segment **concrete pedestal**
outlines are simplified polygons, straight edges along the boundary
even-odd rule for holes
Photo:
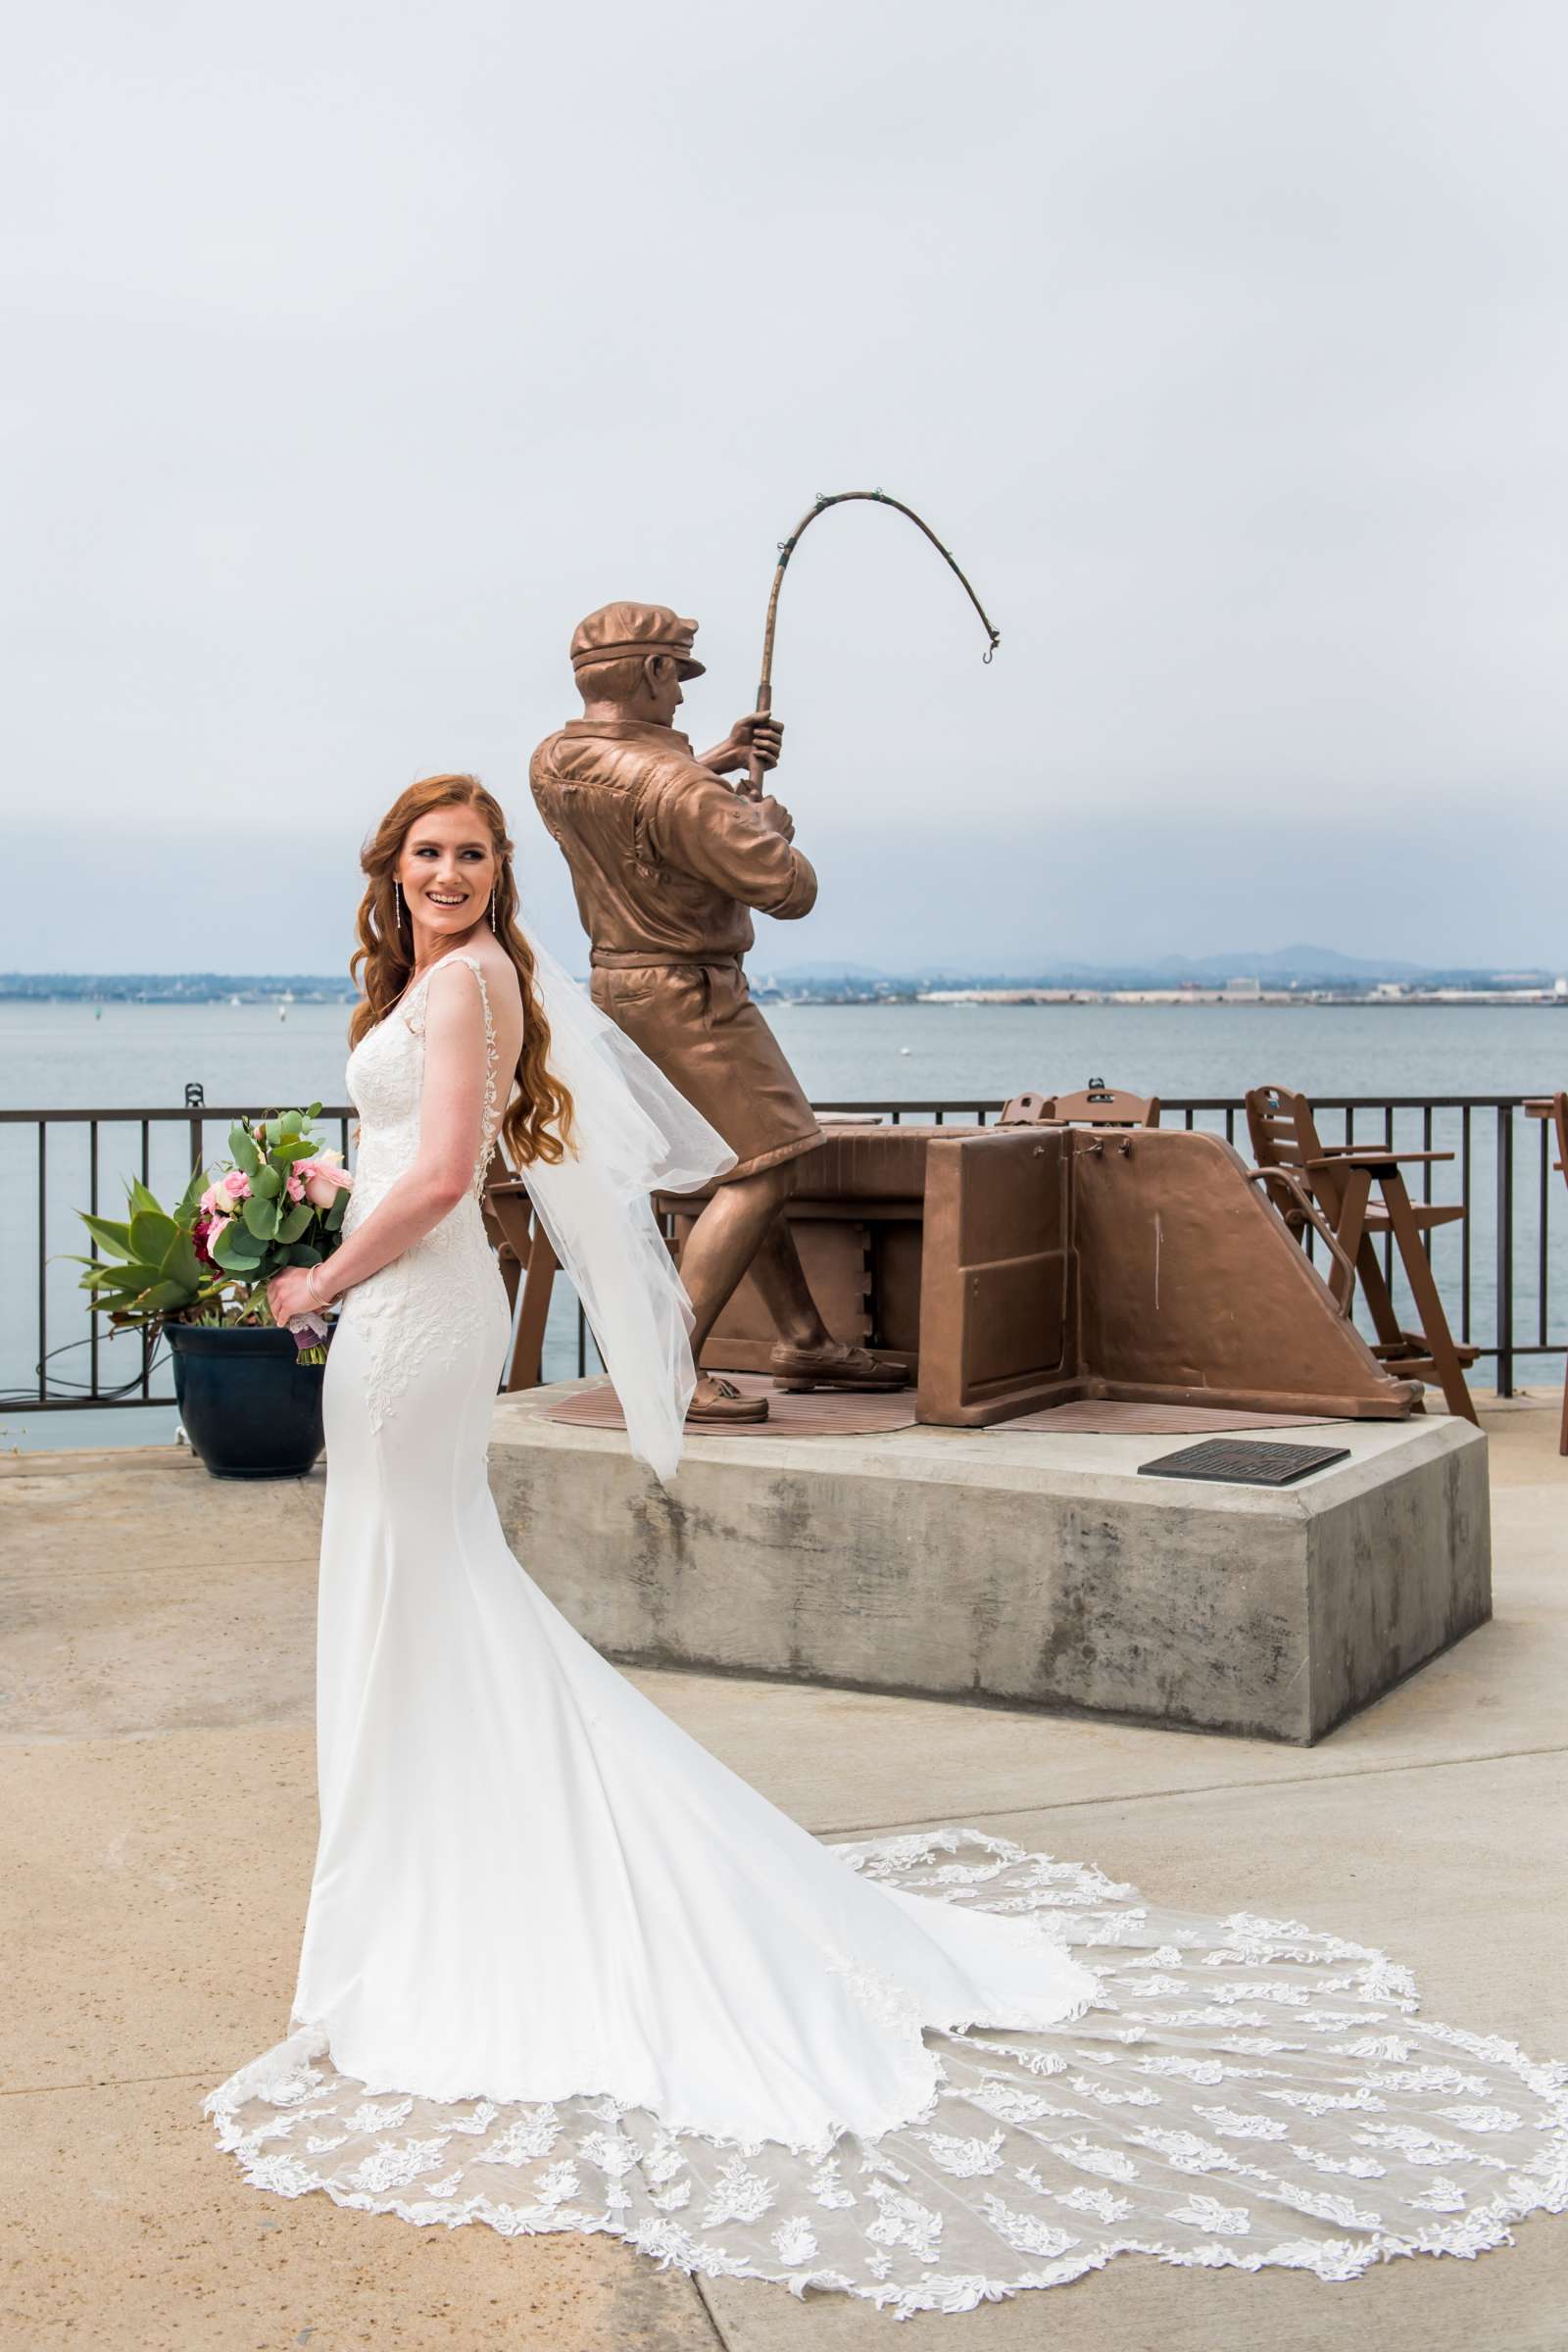
[[[1439,1415],[1278,1434],[1348,1446],[1351,1458],[1284,1491],[1141,1478],[1137,1467],[1185,1440],[928,1428],[822,1439],[694,1438],[669,1494],[630,1457],[623,1433],[551,1423],[547,1409],[574,1383],[498,1400],[490,1475],[507,1533],[528,1570],[585,1637],[612,1658],[1030,1706],[1310,1744],[1492,1614],[1487,1440],[1466,1422]]]

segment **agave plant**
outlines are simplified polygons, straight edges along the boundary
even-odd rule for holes
[[[90,1292],[92,1309],[109,1313],[117,1324],[154,1324],[171,1317],[189,1318],[192,1309],[219,1295],[221,1285],[196,1251],[194,1229],[197,1205],[206,1176],[198,1167],[173,1212],[166,1212],[148,1189],[134,1177],[127,1186],[127,1219],[119,1222],[79,1210],[82,1221],[105,1255],[101,1258],[76,1258],[84,1268],[80,1286]]]

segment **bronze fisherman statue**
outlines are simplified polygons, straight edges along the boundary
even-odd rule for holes
[[[592,944],[592,998],[721,1134],[737,1155],[686,1241],[680,1267],[696,1315],[692,1348],[698,1358],[719,1313],[749,1269],[779,1334],[770,1362],[781,1387],[883,1390],[903,1383],[865,1349],[832,1341],[810,1294],[782,1207],[795,1186],[800,1158],[822,1142],[820,1127],[773,1033],[751,999],[742,960],[754,938],[751,909],[793,920],[810,911],[818,890],[813,867],[793,845],[793,820],[777,799],[722,781],[733,770],[771,770],[780,757],[782,726],[758,711],[737,722],[723,742],[699,758],[672,724],[685,681],[705,674],[692,653],[697,624],[661,606],[616,602],[589,615],[574,632],[569,655],[585,712],[538,746],[529,776],[541,816],[568,861],[581,920]],[[701,1373],[689,1420],[724,1424],[766,1418],[766,1398],[746,1396],[724,1378]]]

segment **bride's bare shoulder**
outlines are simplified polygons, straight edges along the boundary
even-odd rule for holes
[[[498,943],[478,951],[477,957],[483,968],[488,986],[497,1003],[521,1009],[521,991],[516,967]]]
[[[439,960],[443,969],[466,966],[480,974],[493,1010],[498,1011],[509,1005],[521,1006],[520,989],[515,967],[499,944],[492,941],[483,945],[473,944],[452,952]]]
[[[472,985],[472,975],[480,978],[489,1022],[501,1030],[504,1046],[514,1026],[520,1030],[523,1019],[520,988],[515,968],[500,945],[492,941],[482,945],[468,945],[444,956],[431,975],[438,988],[441,1009],[461,1024],[468,1010],[478,1013],[480,1001]]]
[[[481,944],[475,943],[464,951],[465,958],[481,972],[493,1016],[499,1018],[523,1017],[520,986],[515,966],[499,943],[491,939]]]

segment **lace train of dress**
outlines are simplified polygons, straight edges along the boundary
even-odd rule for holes
[[[579,1638],[511,1554],[489,1494],[485,1449],[509,1317],[474,1196],[425,1241],[350,1294],[329,1355],[318,1656],[319,1840],[289,2036],[211,2095],[220,2138],[257,2186],[431,2224],[618,2233],[658,2260],[700,2272],[843,2289],[910,2316],[1067,2280],[1128,2249],[1186,2264],[1298,2267],[1342,2279],[1394,2253],[1482,2251],[1525,2212],[1568,2202],[1568,2070],[1534,2066],[1509,2044],[1415,2021],[1411,1984],[1382,1957],[1290,1923],[1165,1914],[1087,1869],[958,1830],[825,1847],[694,1743]],[[356,1051],[349,1076],[363,1124],[356,1223],[411,1162],[417,1143],[421,984]]]

